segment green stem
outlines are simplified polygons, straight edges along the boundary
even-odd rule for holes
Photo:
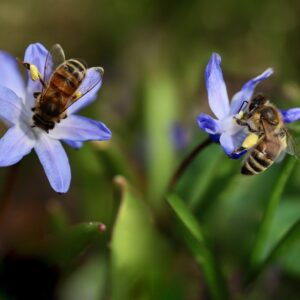
[[[228,299],[228,292],[225,283],[225,281],[220,270],[213,254],[208,245],[200,225],[198,222],[188,209],[186,205],[178,196],[174,194],[167,195],[167,201],[177,216],[184,226],[187,232],[183,237],[193,255],[195,260],[199,265],[202,270],[203,274],[209,290],[212,299],[221,300]]]
[[[286,184],[296,162],[294,158],[288,158],[278,178],[276,183],[274,185],[274,189],[269,200],[266,208],[261,222],[253,249],[250,261],[250,270],[253,270],[257,268],[257,266],[261,264],[263,260],[266,255],[266,247],[273,220],[281,197]]]
[[[187,168],[197,155],[204,149],[213,142],[212,141],[210,138],[208,138],[202,142],[196,146],[196,147],[180,164],[175,171],[172,177],[168,186],[168,191],[170,191],[174,189],[178,181],[181,177]]]

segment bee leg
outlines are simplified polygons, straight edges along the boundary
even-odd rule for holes
[[[39,72],[37,67],[33,64],[31,64],[27,62],[21,61],[23,60],[18,59],[19,62],[28,70],[29,70],[30,76],[33,81],[39,80],[44,88],[46,87],[46,85]]]
[[[232,152],[232,154],[236,154],[240,153],[245,150],[248,150],[242,146],[241,146],[237,148]]]
[[[66,119],[67,118],[67,114],[66,113],[63,117],[63,119]]]
[[[33,95],[35,99],[42,93],[39,92],[34,92]]]
[[[236,121],[238,125],[243,126],[248,128],[246,129],[250,130],[248,131],[254,133],[260,132],[259,131],[252,128],[247,122],[247,121],[242,120],[237,118],[235,118]]]

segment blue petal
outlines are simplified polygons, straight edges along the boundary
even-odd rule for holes
[[[81,98],[68,108],[67,112],[68,114],[72,114],[78,111],[91,103],[97,98],[97,94],[102,85],[102,74],[97,71],[97,68],[89,68],[87,71],[85,78],[79,88],[79,91],[83,94],[84,94]]]
[[[247,152],[245,151],[241,152],[237,154],[233,153],[235,149],[236,149],[241,146],[241,145],[245,138],[245,133],[241,131],[241,132],[238,133],[234,135],[231,135],[227,133],[222,133],[220,137],[220,143],[225,153],[229,156],[234,159],[236,159],[245,154]]]
[[[206,114],[202,113],[198,116],[198,118],[197,119],[199,127],[204,131],[209,134],[215,135],[214,134],[220,133],[220,129],[219,126],[218,121]]]
[[[289,123],[294,122],[300,119],[300,108],[294,108],[286,110],[281,110],[281,115],[282,113],[284,123]]]
[[[16,58],[6,52],[2,51],[0,51],[0,85],[4,86],[12,90],[20,97],[24,99],[25,97],[25,86],[23,78],[22,78]]]
[[[256,77],[250,80],[246,83],[245,83],[240,91],[234,95],[234,96],[231,103],[231,114],[233,115],[238,113],[244,101],[248,101],[251,99],[255,89],[256,85],[273,74],[273,70],[274,69],[270,68],[266,70],[263,73]]]
[[[111,132],[103,123],[80,116],[74,115],[70,115],[65,119],[60,122],[53,130],[49,132],[50,137],[57,139],[63,140],[74,141],[79,142],[77,141],[100,140],[107,140],[111,138]]]
[[[6,87],[0,86],[0,118],[4,121],[10,126],[19,122],[21,120],[19,119],[25,120],[26,118],[23,104],[22,99],[17,96],[13,91]]]
[[[26,154],[30,153],[35,143],[35,141],[30,128],[28,127],[21,128],[20,126],[13,126],[7,131],[0,141],[0,165],[1,167],[13,165],[22,159]]]
[[[42,133],[39,138],[34,148],[39,158],[51,186],[55,191],[60,193],[64,193],[68,191],[70,185],[71,177],[70,167],[67,155],[60,142],[52,139],[47,136],[47,134]]]
[[[71,147],[75,149],[79,149],[83,146],[83,142],[77,141],[64,140],[62,141]]]
[[[213,53],[209,62],[206,68],[205,75],[206,82],[206,86],[208,94],[209,105],[212,111],[218,119],[222,119],[227,116],[230,110],[228,96],[226,86],[223,77],[221,67],[220,68],[221,59],[219,55],[215,53]]]
[[[48,52],[48,51],[42,44],[38,43],[33,43],[35,44],[30,44],[27,48],[25,52],[24,61],[35,65],[38,69],[42,77],[44,76],[44,69]],[[34,101],[33,93],[35,92],[39,92],[42,90],[42,86],[39,80],[33,81],[31,79],[29,75],[28,77],[27,90],[28,93],[26,98],[29,103],[27,104],[33,107]]]

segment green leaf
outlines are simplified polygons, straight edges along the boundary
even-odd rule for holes
[[[105,256],[93,256],[86,261],[85,264],[79,266],[71,275],[64,279],[60,285],[59,294],[59,299],[70,300],[105,299],[106,286],[108,273],[108,258]]]
[[[277,179],[277,181],[274,185],[274,188],[268,201],[262,220],[261,220],[256,239],[252,252],[250,260],[249,274],[247,282],[250,280],[254,280],[257,275],[261,272],[265,264],[264,260],[268,259],[268,243],[272,227],[278,206],[283,192],[287,182],[291,174],[296,161],[294,158],[289,157],[285,162],[282,170]]]
[[[46,244],[46,251],[45,255],[50,261],[63,267],[66,267],[70,264],[77,258],[98,238],[102,235],[105,229],[105,225],[101,223],[97,222],[88,222],[75,225],[60,233],[52,236],[48,237]]]
[[[168,256],[165,251],[167,249],[163,245],[153,226],[153,222],[150,214],[146,206],[137,196],[128,185],[126,181],[123,177],[119,176],[114,180],[121,192],[121,202],[113,232],[111,245],[112,255],[112,300],[141,299],[152,299],[151,295],[153,291],[157,293],[157,289],[160,285],[162,271],[162,267],[165,266],[164,258]],[[148,286],[152,285],[152,289]]]
[[[228,294],[225,285],[224,280],[213,255],[207,244],[200,225],[194,217],[190,212],[187,207],[184,203],[178,196],[174,194],[170,194],[167,198],[168,202],[186,229],[186,233],[190,234],[191,238],[184,237],[190,249],[193,254],[195,259],[200,266],[202,270],[210,292],[211,296],[215,299],[227,299]]]

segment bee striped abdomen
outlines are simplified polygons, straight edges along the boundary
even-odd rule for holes
[[[259,150],[263,150],[258,147],[254,149],[253,149],[249,155],[246,159],[241,169],[241,173],[245,175],[255,175],[260,173],[267,169],[273,162],[273,161],[266,152]]]
[[[66,97],[70,97],[76,91],[83,80],[85,76],[86,72],[86,68],[81,62],[71,59],[66,61],[57,68],[55,72],[54,72],[50,81],[50,86],[53,90],[57,90]]]

